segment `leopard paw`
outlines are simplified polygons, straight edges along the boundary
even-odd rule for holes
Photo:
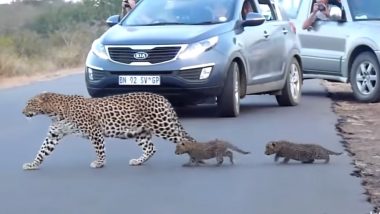
[[[134,166],[138,166],[142,165],[143,162],[139,159],[132,159],[129,161],[129,165]]]
[[[38,169],[38,166],[32,163],[27,163],[23,164],[23,169],[26,170],[34,170]]]
[[[90,165],[91,168],[102,168],[105,164],[105,162],[100,162],[96,160],[97,161],[93,161]]]

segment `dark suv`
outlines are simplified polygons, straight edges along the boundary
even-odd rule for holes
[[[117,15],[109,18],[107,22],[112,27],[99,38],[93,42],[92,48],[87,57],[85,74],[87,87],[89,94],[94,97],[138,91],[148,91],[164,95],[175,105],[182,105],[206,102],[216,102],[220,116],[238,116],[240,107],[240,99],[246,95],[269,93],[275,95],[279,104],[289,106],[298,104],[301,96],[302,74],[298,43],[294,27],[283,16],[276,4],[269,0],[143,0],[124,18],[120,21]]]

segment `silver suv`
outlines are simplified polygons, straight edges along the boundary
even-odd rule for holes
[[[303,66],[304,78],[317,78],[348,83],[350,83],[354,94],[357,100],[364,102],[378,102],[380,99],[380,68],[379,64],[380,58],[380,0],[341,0],[341,2],[334,0],[330,0],[328,4],[332,5],[330,12],[330,21],[325,21],[317,20],[312,27],[306,30],[299,30],[297,33],[301,43],[301,55]],[[315,0],[280,0],[280,3],[288,15],[295,23],[298,29],[302,29],[303,23],[307,18],[311,12]]]

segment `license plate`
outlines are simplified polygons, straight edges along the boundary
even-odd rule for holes
[[[142,75],[138,76],[130,75],[121,75],[123,76],[119,76],[119,85],[160,85],[160,76],[152,76]]]

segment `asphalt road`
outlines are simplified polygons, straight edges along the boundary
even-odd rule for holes
[[[174,156],[174,144],[158,138],[153,139],[159,152],[143,166],[133,167],[128,165],[129,159],[138,157],[141,151],[132,139],[127,141],[107,139],[107,166],[101,169],[93,169],[88,166],[95,157],[95,152],[87,140],[73,136],[67,137],[45,161],[38,171],[22,171],[22,163],[32,161],[44,138],[50,121],[47,117],[39,116],[28,122],[20,112],[30,97],[42,91],[51,91],[63,93],[87,95],[82,75],[74,75],[54,80],[6,90],[0,90],[0,144],[1,171],[0,176],[0,213],[8,214],[77,213],[99,213],[180,214],[211,213],[260,214],[360,214],[369,213],[372,207],[367,201],[359,179],[348,175],[354,170],[347,155],[332,157],[330,164],[300,164],[293,161],[286,165],[273,163],[273,156],[264,156],[264,146],[267,141],[277,139],[286,139],[301,142],[318,143],[336,151],[342,151],[341,138],[337,135],[334,125],[338,119],[330,109],[331,103],[319,81],[305,81],[302,104],[296,107],[278,107],[273,96],[251,96],[243,100],[240,118],[219,118],[213,117],[214,108],[208,106],[179,110],[182,123],[189,133],[199,140],[207,140],[217,138],[228,140],[254,154],[248,155],[235,154],[236,166],[230,166],[227,161],[224,166],[218,168],[213,166],[215,160],[209,161],[211,166],[195,168],[185,168],[180,165],[187,161],[187,156]]]

